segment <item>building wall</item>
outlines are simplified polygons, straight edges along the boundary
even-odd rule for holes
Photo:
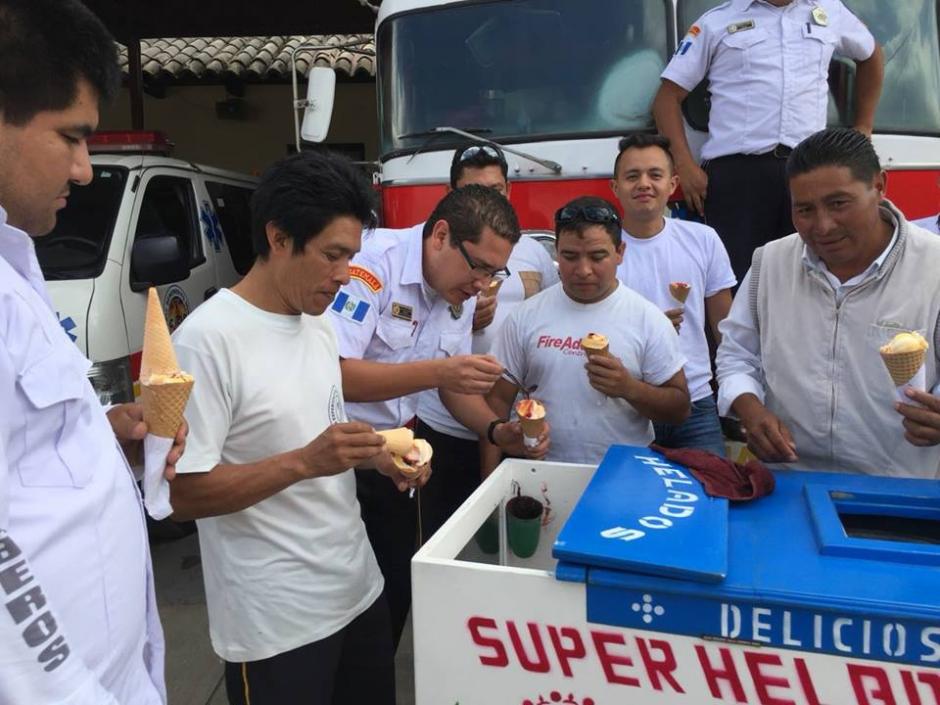
[[[144,128],[163,130],[176,145],[173,156],[195,162],[258,175],[269,163],[287,154],[295,139],[291,111],[291,86],[276,84],[246,84],[244,98],[244,117],[237,119],[219,119],[216,113],[216,103],[228,97],[223,85],[166,86],[166,97],[159,99],[144,94]],[[331,127],[326,143],[363,143],[366,160],[376,160],[378,148],[378,131],[374,82],[338,83]],[[100,130],[131,129],[130,93],[124,87],[112,106],[102,111]]]

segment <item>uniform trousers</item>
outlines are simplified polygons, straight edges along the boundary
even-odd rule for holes
[[[790,151],[788,147],[779,146],[773,151],[758,155],[733,154],[709,160],[704,166],[708,181],[705,203],[705,222],[718,232],[727,249],[735,276],[740,282],[750,266],[753,250],[768,242],[793,233],[789,189],[785,174],[786,158]]]

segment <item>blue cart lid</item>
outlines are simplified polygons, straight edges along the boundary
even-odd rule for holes
[[[607,453],[555,543],[552,555],[569,564],[611,568],[705,582],[720,582],[727,573],[728,519],[728,500],[708,497],[699,482],[683,466],[671,463],[660,454],[645,448],[614,446]]]
[[[662,468],[685,470],[646,448],[615,447],[610,450],[560,534],[553,553],[558,559],[557,579],[586,583],[587,621],[626,627],[880,660],[936,666],[940,661],[940,481],[801,471],[777,471],[775,493],[756,501],[730,504],[706,498],[698,483],[685,486],[700,499],[683,503],[665,491],[679,486],[662,480],[681,477]],[[658,510],[667,503],[696,508],[685,517],[671,517]],[[656,516],[672,521],[646,520]]]

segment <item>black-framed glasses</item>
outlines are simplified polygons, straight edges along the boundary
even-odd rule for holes
[[[582,207],[570,206],[565,206],[556,211],[555,218],[556,225],[564,226],[576,221],[583,221],[598,224],[607,224],[612,223],[621,226],[621,220],[619,214],[611,206],[586,206]]]
[[[482,154],[501,161],[506,161],[500,149],[490,145],[473,145],[466,148],[459,156],[458,162],[462,162],[473,158],[480,154]]]
[[[473,260],[468,253],[460,240],[455,240],[456,246],[468,265],[474,278],[479,279],[505,280],[511,275],[510,270],[506,267],[494,269]]]

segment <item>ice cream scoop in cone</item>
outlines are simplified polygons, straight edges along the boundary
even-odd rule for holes
[[[405,453],[401,454],[392,453],[392,459],[401,474],[409,478],[413,478],[419,475],[423,467],[431,461],[433,454],[433,448],[425,439],[414,439],[412,444]]]
[[[883,361],[896,386],[904,385],[912,380],[924,363],[926,352],[929,346],[926,340],[917,332],[905,333],[896,334],[891,341],[879,349]]]
[[[520,421],[522,428],[525,446],[534,447],[538,445],[538,438],[544,430],[546,422],[546,410],[544,404],[537,400],[533,399],[522,399],[516,403],[515,409]]]
[[[609,342],[607,336],[597,333],[591,332],[582,338],[581,343],[581,347],[586,355],[609,355]]]
[[[688,283],[678,281],[669,283],[669,290],[670,294],[675,300],[681,304],[685,303],[690,293],[691,287]]]
[[[411,451],[414,444],[414,435],[412,430],[408,428],[403,427],[389,430],[378,431],[378,434],[382,436],[386,439],[386,446],[390,453],[394,455],[403,456]]]
[[[140,378],[143,415],[150,434],[166,438],[174,438],[183,420],[183,414],[194,383],[193,377],[180,370],[170,337],[169,330],[155,289],[151,288],[148,293]]]

